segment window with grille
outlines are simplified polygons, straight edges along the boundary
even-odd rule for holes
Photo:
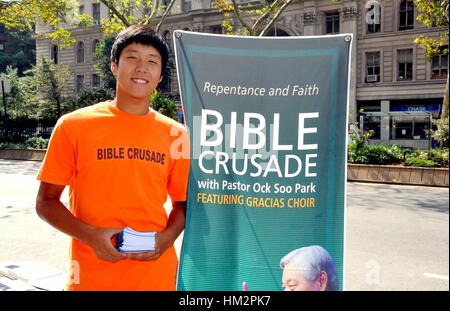
[[[76,90],[78,94],[80,93],[82,93],[80,92],[84,90],[84,75],[77,75],[76,78]]]
[[[399,18],[399,30],[403,30],[412,29],[414,28],[414,8],[413,1],[409,0],[405,0],[400,3]]]
[[[370,53],[366,53],[366,66],[367,64],[366,71],[367,75],[366,76],[366,82],[371,83],[380,81],[380,52],[368,52]]]
[[[378,4],[372,4],[371,6],[367,8],[367,12],[371,18],[367,21],[367,33],[377,33],[381,31],[381,6]]]
[[[401,81],[406,80],[412,80],[413,74],[413,50],[411,49],[407,49],[403,50],[399,50],[397,51],[398,55],[398,71],[397,80]]]
[[[84,43],[83,41],[79,41],[77,44],[77,63],[83,63],[84,61]]]
[[[99,25],[100,23],[100,3],[93,3],[92,6],[92,11],[93,21],[95,25]]]
[[[92,77],[92,88],[96,88],[100,87],[100,78],[98,74],[93,74]]]
[[[58,64],[58,47],[57,45],[53,45],[52,47],[51,54],[51,59],[53,60],[54,64]]]
[[[448,53],[447,56],[444,50],[447,49],[448,51],[448,48],[441,48],[439,54],[433,57],[431,64],[432,66],[431,78],[434,79],[446,79],[448,74]]]
[[[326,13],[326,33],[329,34],[339,33],[340,29],[340,17],[339,12],[334,12],[330,13]]]

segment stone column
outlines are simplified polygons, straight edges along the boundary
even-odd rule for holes
[[[387,145],[389,144],[390,136],[390,118],[388,114],[390,110],[390,101],[388,100],[382,100],[381,103],[381,113],[383,114],[380,119],[380,134],[381,144],[385,144]]]
[[[305,0],[304,2],[303,11],[303,31],[302,35],[309,36],[318,35],[317,30],[317,26],[319,19],[318,13],[319,13],[316,8],[316,1],[309,1]]]

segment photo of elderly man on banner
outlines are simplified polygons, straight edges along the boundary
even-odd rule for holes
[[[346,186],[346,150],[350,53],[352,36],[347,34],[333,36],[264,38],[215,35],[176,31],[174,35],[176,58],[184,116],[191,142],[191,159],[185,232],[181,253],[177,289],[182,290],[257,290],[343,290],[345,208]]]

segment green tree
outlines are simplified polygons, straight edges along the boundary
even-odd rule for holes
[[[34,76],[34,82],[38,92],[42,97],[43,101],[40,102],[40,117],[59,118],[62,114],[63,110],[64,96],[64,91],[67,86],[67,81],[70,74],[68,67],[63,65],[56,65],[50,62],[43,57],[39,63],[32,69]]]
[[[437,120],[433,121],[434,125],[436,125],[437,129],[432,132],[432,137],[439,142],[441,147],[446,148],[450,147],[449,146],[449,119],[447,118],[442,118]]]
[[[10,29],[4,33],[6,39],[3,44],[4,46],[2,51],[0,51],[0,72],[4,72],[7,66],[11,66],[18,69],[18,75],[23,76],[25,71],[31,68],[35,63],[35,41],[32,37],[32,32],[28,30],[29,31],[22,32],[17,29]],[[0,24],[0,31],[4,26]]]
[[[101,88],[105,90],[107,94],[114,98],[115,94],[116,81],[111,71],[111,64],[110,55],[113,43],[114,43],[114,38],[110,37],[107,37],[100,41],[96,48],[94,56],[95,62],[95,68],[97,72],[101,79]]]
[[[415,43],[422,48],[426,50],[427,56],[427,61],[432,61],[433,57],[443,52],[447,57],[447,64],[448,62],[448,43],[449,29],[448,31],[449,23],[449,0],[414,0],[414,4],[418,12],[417,20],[427,27],[437,27],[440,31],[438,39],[422,35],[415,39]],[[448,118],[448,113],[449,105],[448,101],[449,83],[449,77],[447,73],[447,79],[444,94],[443,109],[442,118]],[[442,51],[441,46],[447,46]]]
[[[8,80],[10,84],[10,93],[5,95],[6,105],[6,112],[9,119],[18,119],[36,115],[37,109],[36,88],[32,76],[19,77],[17,68],[13,68],[9,65],[5,72],[0,75]],[[1,111],[5,112],[5,107],[2,107]],[[3,105],[3,98],[1,102]]]
[[[51,26],[53,31],[44,35],[46,37],[57,43],[63,48],[69,47],[76,42],[72,35],[70,26],[87,26],[92,25],[93,21],[92,17],[88,15],[78,13],[80,2],[75,0],[48,0],[44,1],[38,0],[0,0],[0,23],[4,24],[8,29],[16,27],[22,31],[34,28],[37,22]],[[111,19],[102,19],[101,24],[105,36],[110,36],[133,24],[146,24],[158,22],[156,26],[156,31],[158,31],[169,11],[170,11],[176,0],[171,0],[167,6],[162,5],[160,0],[98,0],[109,8]]]

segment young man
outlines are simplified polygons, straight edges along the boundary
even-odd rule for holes
[[[189,142],[184,128],[176,122],[148,108],[150,96],[161,80],[168,57],[168,47],[161,37],[147,26],[138,25],[124,30],[116,38],[111,53],[111,69],[117,81],[115,99],[78,110],[61,117],[58,121],[52,135],[47,153],[38,177],[41,182],[36,204],[36,209],[39,216],[51,225],[72,237],[70,250],[71,268],[67,290],[174,290],[178,263],[173,244],[184,228],[189,160]],[[141,232],[156,232],[154,251],[138,253],[121,253],[115,249],[113,238],[126,226]],[[69,185],[70,211],[59,200],[65,185]],[[173,207],[168,218],[163,207],[169,194]]]

